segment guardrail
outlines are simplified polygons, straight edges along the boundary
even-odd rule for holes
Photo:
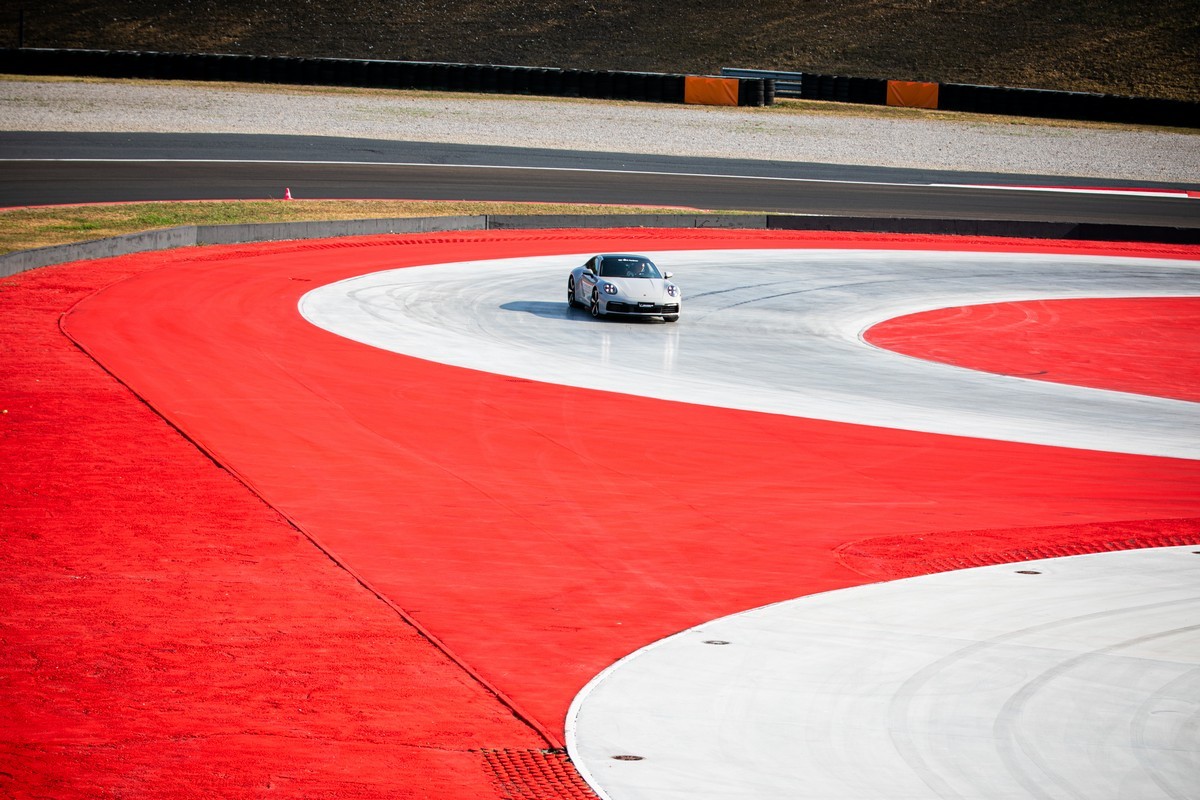
[[[720,71],[722,76],[745,78],[757,78],[774,80],[776,96],[799,99],[803,97],[802,80],[805,73],[733,68],[722,67]]]
[[[574,97],[673,103],[717,103],[727,105],[760,106],[773,102],[774,90],[763,78],[722,78],[663,73],[582,70],[495,65],[330,58],[27,48],[0,49],[0,73],[31,75],[59,75],[343,86]],[[689,92],[693,87],[722,89],[717,92]]]
[[[929,83],[765,70],[722,68],[721,75],[743,79],[757,78],[774,82],[776,97],[882,105],[908,106],[1015,116],[1200,128],[1200,103],[1183,101],[1104,94],[949,83]]]
[[[699,228],[764,229],[1002,237],[1088,241],[1150,242],[1177,244],[1200,244],[1200,229],[1152,226],[1081,223],[945,219],[883,218],[763,214],[694,215],[689,214],[641,214],[633,215],[487,215],[417,218],[393,218],[333,221],[182,226],[77,243],[0,254],[0,278],[50,265],[190,246],[373,235],[457,231],[578,228]]]

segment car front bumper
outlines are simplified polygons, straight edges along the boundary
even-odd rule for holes
[[[679,303],[667,304],[658,304],[643,302],[631,302],[619,300],[613,300],[602,303],[601,312],[607,314],[638,315],[651,316],[674,315],[679,314],[680,307]]]

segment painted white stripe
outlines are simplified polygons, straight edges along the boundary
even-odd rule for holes
[[[956,188],[1054,193],[1108,195],[1148,198],[1179,199],[1200,199],[1200,192],[1189,192],[1185,190],[1099,188],[1039,186],[980,184],[946,184],[936,183],[928,185],[937,188]]]
[[[1089,189],[973,184],[929,183],[843,180],[773,176],[763,176],[717,173],[705,173],[540,166],[449,164],[418,162],[387,162],[319,160],[183,159],[83,158],[0,158],[0,162],[67,163],[223,164],[311,165],[316,166],[366,166],[523,171],[659,176],[835,185],[943,188],[960,189],[1053,192],[1079,194],[1111,194],[1133,197],[1175,199],[1191,199],[1186,190],[1166,190]]]

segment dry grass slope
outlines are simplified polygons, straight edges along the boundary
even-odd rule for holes
[[[723,66],[793,70],[871,77],[975,83],[1200,100],[1200,0],[714,0],[674,4],[637,0],[178,0],[170,4],[155,0],[41,0],[0,0],[0,46],[16,45],[18,10],[26,6],[26,46],[240,53],[419,60],[675,72],[713,73]]]

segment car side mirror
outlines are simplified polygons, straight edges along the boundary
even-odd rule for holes
[[[668,271],[664,273],[664,278],[669,279],[673,277],[673,272]]]

